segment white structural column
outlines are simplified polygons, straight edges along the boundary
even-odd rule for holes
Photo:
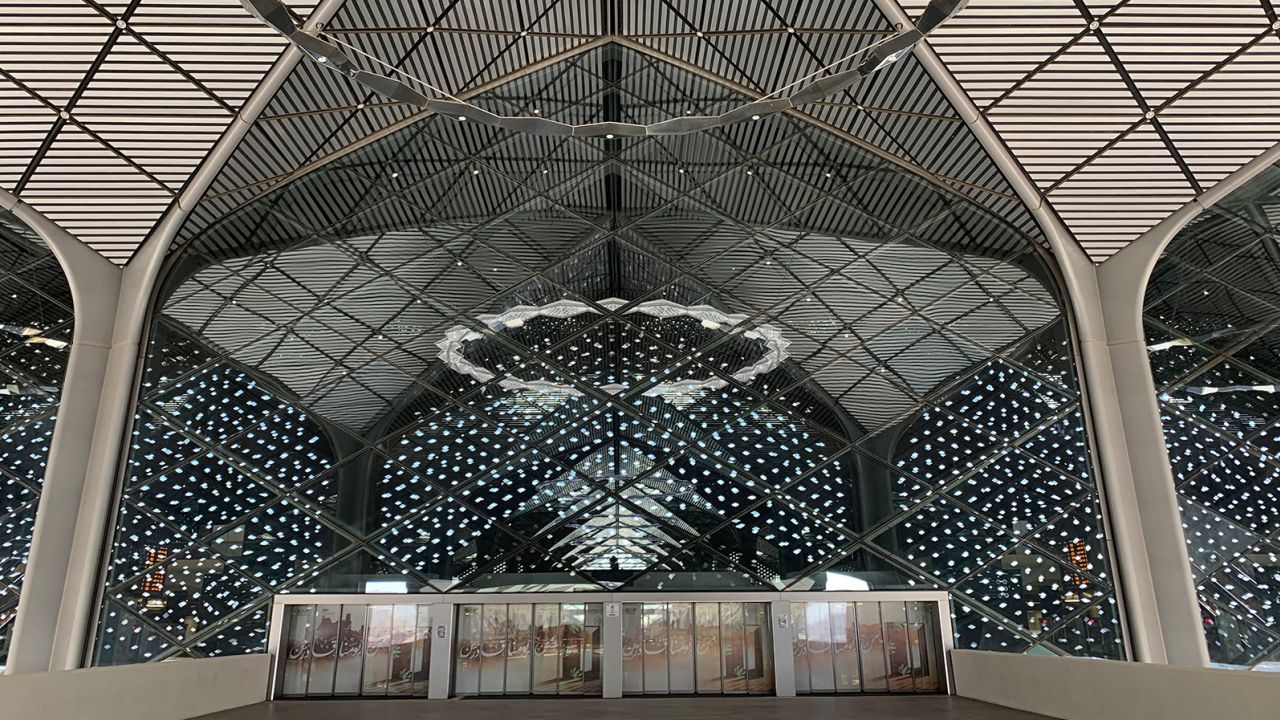
[[[1167,507],[1176,500],[1172,483],[1145,482],[1140,491],[1132,470],[1132,460],[1143,465],[1162,462],[1168,474],[1168,461],[1161,443],[1158,455],[1132,458],[1125,437],[1126,427],[1117,390],[1118,377],[1113,369],[1096,269],[1005,144],[926,41],[916,46],[913,52],[1035,218],[1050,245],[1060,269],[1074,319],[1075,333],[1081,360],[1081,383],[1100,471],[1099,492],[1107,525],[1108,549],[1118,575],[1117,595],[1120,599],[1127,639],[1135,661],[1198,666],[1208,663],[1180,524],[1168,522]],[[908,24],[913,22],[895,0],[875,0],[890,22]],[[1160,421],[1152,409],[1149,420]]]
[[[6,674],[73,669],[89,664],[86,652],[95,618],[107,537],[113,528],[112,510],[134,406],[142,343],[161,268],[173,238],[252,125],[302,57],[301,52],[290,45],[270,69],[175,202],[123,271],[5,192],[0,201],[49,241],[71,283],[76,316],[76,331],[37,518]],[[344,0],[321,0],[304,26],[310,30],[324,25]]]
[[[75,317],[74,333],[37,513],[6,674],[44,671],[50,669],[52,642],[62,620],[57,609],[71,574],[79,508],[90,463],[90,447],[111,352],[113,320],[123,272],[119,268],[7,192],[0,190],[0,204],[35,231],[49,246],[59,260],[72,292]]]
[[[622,605],[621,601],[607,601],[603,604],[605,609],[601,631],[602,635],[602,698],[621,698],[623,694],[623,636]]]
[[[1166,633],[1165,644],[1171,663],[1189,665],[1208,663],[1195,588],[1182,531],[1182,521],[1172,477],[1147,350],[1142,319],[1145,290],[1153,269],[1172,238],[1189,222],[1262,171],[1280,161],[1279,144],[1203,193],[1099,266],[1097,273],[1100,301],[1106,328],[1107,351],[1115,379],[1117,402],[1144,534],[1147,561],[1151,568],[1159,611],[1164,617],[1182,618],[1180,625]],[[1175,662],[1173,658],[1199,658],[1199,662]]]
[[[775,694],[779,697],[796,697],[795,660],[793,645],[793,638],[791,601],[771,601],[772,642],[775,685]]]
[[[430,614],[433,634],[431,640],[428,673],[428,699],[448,699],[452,687],[453,645],[456,618],[455,605],[451,603],[436,603],[431,605]]]

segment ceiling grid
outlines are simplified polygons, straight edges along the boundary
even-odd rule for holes
[[[1099,262],[1280,139],[1280,21],[1271,0],[1120,0],[973,0],[928,39],[1089,254]],[[6,5],[0,39],[0,183],[115,262],[126,263],[285,46],[285,42],[234,0],[14,0]],[[325,31],[364,54],[362,62],[395,69],[463,97],[579,51],[607,36],[761,94],[770,93],[890,36],[896,30],[871,2],[849,6],[764,0],[723,4],[689,4],[660,0],[615,6],[595,0],[527,0],[497,5],[479,0],[348,0]],[[909,56],[853,88],[808,108],[818,121],[888,153],[1004,216],[1029,235],[1039,233],[1031,217],[952,108],[940,99],[925,69]],[[410,105],[385,101],[312,62],[297,67],[196,211],[188,236],[302,169],[310,168],[415,115]],[[696,97],[672,98],[672,115],[698,102]],[[927,0],[901,0],[909,15],[917,16]],[[290,9],[305,18],[314,2],[289,2]]]
[[[17,1],[6,3],[4,28],[0,33],[0,186],[13,192],[112,261],[124,263],[150,231],[286,44],[246,13],[236,0],[135,0],[105,3],[88,0]],[[309,13],[309,3],[298,3],[294,9]]]
[[[1280,24],[1270,0],[1122,0],[1118,2],[1087,2],[1083,0],[972,0],[961,14],[932,34],[928,40],[1092,258],[1101,262],[1177,209],[1280,140],[1280,72]],[[923,0],[902,2],[912,15],[925,5]]]

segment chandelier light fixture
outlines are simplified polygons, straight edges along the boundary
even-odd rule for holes
[[[494,333],[519,329],[538,318],[566,319],[585,314],[598,314],[598,308],[622,315],[638,314],[660,319],[691,318],[703,329],[738,335],[758,346],[759,354],[746,362],[744,366],[726,373],[737,382],[747,384],[756,378],[777,368],[788,356],[789,342],[776,327],[766,324],[746,327],[747,315],[729,314],[709,305],[686,306],[667,300],[654,300],[632,304],[619,298],[608,298],[593,304],[575,300],[560,300],[539,306],[518,305],[500,313],[478,315],[476,319]],[[486,334],[465,325],[456,325],[445,331],[443,338],[437,342],[438,358],[454,371],[486,383],[495,380],[502,389],[542,397],[579,397],[583,392],[570,385],[543,378],[519,378],[509,372],[503,378],[499,373],[478,364],[468,357],[469,346],[486,338]],[[721,376],[714,375],[704,378],[685,378],[653,383],[642,393],[647,397],[659,397],[678,406],[688,406],[708,392],[725,388],[730,382]],[[611,382],[597,386],[601,391],[618,396],[629,388],[627,382]]]

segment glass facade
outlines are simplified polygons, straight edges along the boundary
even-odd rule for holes
[[[72,295],[57,261],[40,238],[6,210],[0,210],[0,357],[0,553],[0,670],[5,665],[24,574],[73,332]]]
[[[591,139],[532,136],[432,116],[377,140],[247,204],[174,251],[153,319],[107,575],[95,660],[102,664],[263,651],[269,597],[280,592],[451,592],[787,590],[803,603],[805,591],[928,588],[950,592],[959,647],[1121,658],[1123,649],[1066,319],[1043,250],[1001,218],[825,129],[791,116],[776,116],[686,137]],[[610,45],[513,80],[474,100],[505,113],[535,112],[568,122],[653,119],[730,107],[744,98],[675,66]]]
[[[1280,669],[1280,520],[1280,455],[1280,255],[1276,223],[1280,213],[1280,167],[1271,167],[1193,221],[1173,238],[1154,270],[1145,297],[1145,319],[1148,347],[1194,578],[1197,585],[1211,661],[1221,665]]]

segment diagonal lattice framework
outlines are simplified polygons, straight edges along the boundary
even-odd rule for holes
[[[1280,249],[1277,245],[1277,219],[1280,215],[1280,169],[1271,167],[1191,223],[1172,240],[1155,269],[1147,290],[1145,316],[1152,371],[1159,397],[1166,440],[1179,497],[1193,575],[1197,583],[1211,659],[1224,665],[1249,666],[1280,662],[1280,635],[1275,611],[1280,601],[1280,495],[1275,487],[1280,474],[1276,453],[1280,427],[1280,365],[1277,349],[1280,324]]]
[[[398,0],[349,0],[327,25],[324,31],[360,54],[381,58],[394,69],[431,82],[449,94],[466,99],[536,68],[564,60],[612,38],[735,85],[756,98],[858,53],[898,32],[871,0],[840,7],[805,4],[783,7],[765,0],[682,9],[668,2],[626,3],[619,0],[541,0],[497,9],[483,0],[466,0],[406,6]],[[416,105],[389,101],[314,62],[299,63],[180,231],[175,249],[226,215],[303,171],[310,171],[368,137],[413,118]],[[973,198],[1028,233],[1038,234],[1037,226],[1003,176],[915,58],[909,54],[853,86],[805,108],[814,118],[906,163],[952,189]],[[649,123],[689,114],[709,114],[714,109],[692,96],[675,98],[665,115],[653,114]],[[528,94],[524,106],[500,108],[507,114],[529,115],[540,106],[563,102],[563,98]]]
[[[933,30],[961,10],[967,0],[931,0],[912,25],[852,55],[759,98],[715,115],[691,113],[645,124],[616,119],[575,125],[554,120],[537,114],[503,115],[492,113],[411,75],[326,33],[303,29],[296,14],[280,0],[241,0],[246,10],[288,39],[298,49],[324,68],[332,70],[390,102],[405,103],[461,121],[475,122],[509,130],[540,135],[564,135],[607,138],[681,135],[743,122],[755,122],[767,116],[805,106],[849,90],[865,78],[901,60]],[[355,58],[374,62],[374,69],[362,68]],[[852,67],[835,69],[850,63]]]
[[[153,334],[109,576],[97,659],[102,664],[260,649],[269,593],[310,589],[359,591],[368,578],[398,578],[416,589],[823,588],[832,573],[857,575],[876,587],[944,587],[952,590],[962,644],[1117,657],[1122,652],[1064,317],[1038,249],[1014,227],[808,123],[781,116],[682,138],[542,138],[437,118],[423,121],[282,188],[207,230],[173,260]],[[680,97],[733,106],[742,97],[667,64],[614,45],[553,66],[477,98],[497,113],[541,97],[543,113],[566,122],[658,117]],[[731,372],[752,357],[736,336],[602,306],[609,298],[712,306],[779,329],[789,341],[787,362],[744,383]],[[574,389],[573,397],[546,398],[452,371],[437,359],[439,338],[458,324],[480,333],[475,359],[490,368]],[[479,315],[569,298],[596,311],[496,332]],[[724,385],[682,406],[645,393],[668,378],[715,377]],[[614,560],[581,549],[584,536],[620,538]]]
[[[5,661],[23,580],[73,329],[71,293],[56,259],[30,229],[6,211],[0,211],[0,358],[0,667]]]

